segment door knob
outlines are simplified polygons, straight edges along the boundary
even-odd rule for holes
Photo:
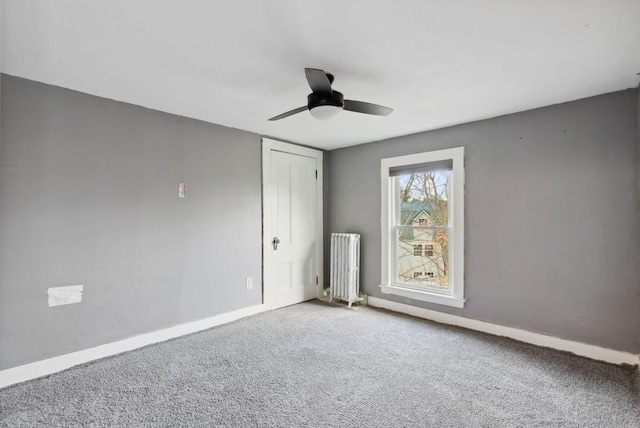
[[[280,240],[276,237],[274,237],[272,241],[273,249],[276,250],[277,250],[278,245],[280,242]]]

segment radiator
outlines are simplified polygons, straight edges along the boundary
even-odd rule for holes
[[[348,302],[349,308],[355,302],[362,300],[359,296],[360,276],[359,268],[360,262],[360,235],[353,233],[332,233],[331,238],[330,291],[330,301],[336,299]]]

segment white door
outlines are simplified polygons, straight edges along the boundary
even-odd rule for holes
[[[322,152],[271,140],[263,139],[264,211],[264,264],[265,303],[273,309],[316,298],[321,287],[320,276],[322,255],[322,220],[321,216],[322,196],[321,178]]]

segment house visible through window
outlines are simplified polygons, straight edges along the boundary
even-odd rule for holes
[[[463,235],[464,148],[458,148],[385,159],[381,162],[383,227],[382,272],[382,292],[459,307],[464,305],[463,282]]]
[[[401,171],[392,178],[393,184],[400,189],[394,202],[395,218],[395,228],[399,232],[394,249],[396,253],[396,280],[400,283],[417,284],[410,279],[421,278],[417,285],[429,288],[444,289],[449,288],[448,269],[449,214],[450,168],[447,164],[438,166],[438,169],[426,169],[422,171]],[[433,273],[429,276],[425,275],[425,270]],[[421,274],[415,276],[415,271]]]

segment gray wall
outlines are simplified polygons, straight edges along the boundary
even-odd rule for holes
[[[638,141],[638,90],[628,90],[578,101],[425,133],[331,151],[329,157],[329,227],[331,232],[356,232],[362,234],[362,287],[367,294],[440,311],[625,351],[640,353],[640,307],[638,182],[636,177]],[[465,145],[466,190],[465,195],[465,293],[468,300],[462,310],[380,294],[380,158]]]
[[[261,267],[261,163],[260,136],[3,75],[2,80],[2,131],[0,193],[0,369],[59,355],[257,304],[262,302]],[[48,308],[46,291],[48,287],[84,284],[83,303]],[[178,184],[187,183],[188,199],[178,199]],[[254,277],[254,290],[244,290],[244,277]]]

